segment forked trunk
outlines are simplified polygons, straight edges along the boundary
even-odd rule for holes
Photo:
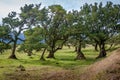
[[[55,60],[54,51],[52,50],[51,49],[47,58],[54,58]]]
[[[79,60],[86,59],[84,55],[81,50],[82,47],[80,46],[82,46],[80,41],[79,44],[79,45],[77,49],[77,55],[75,59],[75,60]]]
[[[107,57],[106,56],[105,43],[103,42],[100,44],[101,48],[100,46],[100,51],[98,57],[96,57],[96,59],[99,58]]]
[[[15,56],[16,46],[16,42],[14,42],[12,50],[12,54],[8,57],[11,59],[17,59],[16,54]]]
[[[83,53],[81,52],[77,52],[77,56],[76,56],[75,60],[81,60],[86,59]]]

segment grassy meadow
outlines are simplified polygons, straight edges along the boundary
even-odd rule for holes
[[[92,46],[88,46],[90,47],[84,48],[82,50],[85,55],[86,59],[87,60],[79,60],[75,61],[74,59],[76,56],[76,52],[75,54],[74,49],[72,46],[71,48],[65,47],[61,50],[60,50],[55,53],[55,58],[57,59],[50,59],[44,58],[47,60],[43,61],[40,61],[40,57],[42,52],[34,52],[32,56],[27,56],[27,54],[22,52],[16,52],[17,58],[18,58],[17,60],[9,59],[8,58],[11,52],[10,50],[5,51],[3,54],[0,54],[0,80],[4,80],[6,74],[15,72],[16,71],[18,66],[20,65],[24,66],[26,70],[37,70],[41,73],[47,71],[65,70],[74,70],[78,72],[79,72],[83,69],[91,64],[92,64],[97,61],[99,61],[94,58],[98,55],[98,51],[97,53]],[[45,54],[45,58],[48,54],[48,53],[47,51]],[[80,70],[75,70],[75,69],[79,69]]]

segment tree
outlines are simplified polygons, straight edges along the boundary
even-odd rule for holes
[[[54,55],[54,54],[57,50],[61,49],[63,45],[67,40],[69,35],[72,34],[72,27],[70,27],[74,25],[75,22],[76,26],[80,25],[80,27],[84,25],[82,24],[84,23],[80,23],[80,19],[81,21],[82,22],[81,17],[77,22],[73,20],[72,20],[74,16],[73,15],[73,14],[68,13],[67,15],[66,11],[62,8],[63,7],[59,5],[55,5],[49,6],[46,10],[46,8],[39,9],[40,5],[39,7],[37,6],[34,7],[34,5],[25,5],[25,7],[21,8],[23,13],[22,12],[21,16],[25,16],[27,17],[25,18],[29,20],[29,21],[33,21],[31,23],[37,26],[41,26],[42,29],[43,27],[43,35],[45,40],[45,44],[46,43],[48,47],[47,49],[49,52],[48,58],[55,58]],[[75,13],[75,17],[80,16]],[[81,35],[83,33],[79,34]],[[80,36],[78,37],[82,38]],[[25,15],[30,15],[28,16]],[[33,12],[34,10],[34,14]],[[81,29],[80,31],[82,31]],[[83,38],[83,35],[82,36]]]
[[[9,58],[16,59],[17,59],[15,54],[17,42],[18,40],[23,41],[25,40],[20,39],[19,36],[21,33],[27,29],[32,28],[32,27],[35,23],[33,22],[35,22],[34,18],[36,15],[31,14],[35,12],[33,11],[37,11],[39,9],[40,5],[40,4],[35,6],[35,7],[34,6],[33,4],[29,4],[31,5],[26,5],[23,7],[21,7],[21,13],[16,14],[18,13],[14,12],[12,12],[8,14],[8,17],[3,18],[3,22],[4,26],[7,26],[8,27],[10,32],[9,32],[8,36],[9,34],[9,39],[8,37],[9,43],[12,43],[13,44],[12,49],[12,53]],[[32,8],[34,8],[36,9],[34,9],[31,11]],[[25,13],[28,12],[28,14]]]
[[[22,19],[26,19],[27,21],[26,25],[31,27],[35,28],[33,29],[31,29],[25,32],[25,33],[27,37],[27,41],[26,39],[25,44],[21,44],[25,47],[21,47],[23,50],[26,49],[31,52],[32,52],[33,49],[37,50],[38,49],[44,48],[41,58],[41,60],[44,60],[44,56],[43,58],[46,49],[47,47],[46,48],[46,43],[44,44],[40,42],[39,44],[39,39],[41,42],[41,35],[43,40],[45,43],[45,39],[44,32],[45,34],[43,27],[42,29],[43,23],[47,23],[46,22],[48,18],[47,19],[48,15],[48,11],[45,7],[43,8],[39,8],[41,7],[41,3],[39,4],[35,4],[37,5],[32,4],[28,5],[27,4],[23,7],[21,7],[21,11],[22,11],[20,15],[20,16]],[[35,33],[37,32],[33,30],[36,29],[40,30],[40,32],[38,31],[36,36],[38,36],[38,38],[35,38],[34,33]],[[36,47],[31,45],[30,41],[31,43],[31,41],[35,42],[37,45]],[[30,46],[25,48],[26,45],[26,43],[27,44]],[[29,37],[28,35],[30,35],[30,34],[34,36]],[[32,40],[32,38],[36,39],[35,40],[35,41]],[[33,27],[38,27],[36,28]]]
[[[48,58],[55,58],[54,55],[54,54],[57,50],[61,49],[62,45],[64,44],[67,39],[67,35],[66,30],[67,29],[65,18],[66,11],[64,10],[62,6],[58,5],[54,5],[47,7],[49,8],[45,8],[45,7],[40,9],[40,5],[42,4],[37,4],[39,5],[25,5],[25,7],[21,8],[22,12],[21,17],[25,16],[25,17],[25,18],[29,20],[31,25],[35,25],[36,27],[39,26],[42,28],[43,32],[43,34],[42,32],[44,40],[48,47],[47,48],[47,49],[49,52]],[[25,15],[30,15],[28,16]]]
[[[11,45],[8,44],[3,42],[0,42],[0,51],[1,55],[5,50],[11,49]]]
[[[120,45],[120,34],[117,34],[115,35],[108,40],[107,43],[108,44],[110,45],[108,49],[106,50],[110,50],[110,49]]]
[[[85,58],[85,57],[81,49],[82,49],[83,46],[85,42],[86,37],[85,30],[86,32],[86,28],[84,24],[84,20],[82,15],[81,12],[75,11],[74,10],[72,14],[73,16],[73,25],[71,27],[72,30],[71,37],[75,44],[77,55],[75,59],[76,60],[86,59]]]
[[[86,17],[86,26],[87,26],[89,31],[88,34],[89,32],[89,37],[94,40],[94,42],[98,44],[100,49],[100,52],[98,57],[97,58],[105,57],[106,55],[105,45],[107,41],[108,40],[117,33],[116,27],[119,22],[120,18],[119,17],[120,10],[119,12],[120,6],[118,5],[113,5],[112,2],[107,2],[107,4],[103,7],[101,2],[99,5],[96,3],[94,5],[90,4],[92,5],[85,4],[82,9],[83,9],[84,14],[87,14],[85,15]]]
[[[4,26],[0,25],[0,53],[3,53],[5,51],[3,50],[10,49],[12,47],[7,43],[7,39],[9,36],[8,37],[9,32],[9,28],[6,26]]]
[[[40,4],[35,4],[37,5],[31,4],[27,5],[26,3],[25,6],[20,8],[21,9],[20,18],[26,21],[26,23],[25,24],[30,28],[34,27],[37,23],[38,21],[36,20],[41,19],[45,16],[40,13],[41,10],[39,10],[41,6],[41,2]],[[43,9],[44,9],[44,8],[43,7]]]
[[[18,58],[16,57],[15,53],[17,45],[17,42],[18,40],[23,41],[20,37],[19,39],[19,35],[23,32],[22,31],[26,29],[27,27],[24,26],[24,25],[26,21],[19,18],[16,12],[13,12],[9,13],[7,17],[3,18],[3,25],[7,27],[9,30],[9,34],[6,35],[10,37],[6,39],[8,39],[8,43],[11,43],[12,45],[12,52],[10,56],[9,57],[9,58],[16,59]]]
[[[9,28],[6,26],[0,25],[0,41],[3,41],[7,36],[8,38],[7,34],[9,33]]]
[[[54,54],[57,50],[61,49],[63,45],[67,39],[67,28],[65,20],[65,16],[66,12],[60,5],[53,5],[48,7],[48,11],[46,12],[41,12],[45,14],[43,20],[40,20],[41,22],[42,27],[44,31],[44,33],[45,43],[46,43],[48,47],[47,49],[49,52],[49,54],[47,58],[55,58],[54,55]]]
[[[19,48],[19,51],[23,51],[25,52],[28,53],[28,56],[31,56],[32,55],[32,52],[33,50],[40,51],[43,48],[43,49],[47,47],[46,44],[44,43],[44,38],[42,37],[43,34],[42,34],[42,28],[39,27],[35,27],[35,28],[30,29],[24,32],[26,38],[23,44],[21,44],[20,48]],[[43,54],[41,59],[44,60],[44,55]],[[44,52],[44,51],[43,52]],[[43,53],[44,54],[44,53]]]

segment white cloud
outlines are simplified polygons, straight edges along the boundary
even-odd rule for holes
[[[20,12],[20,7],[24,6],[26,4],[31,4],[36,2],[32,2],[31,0],[1,0],[0,3],[0,24],[2,20],[2,18],[3,18],[7,16],[9,12],[10,13],[11,11]]]
[[[35,4],[42,3],[42,6],[45,6],[43,5],[48,6],[54,4],[59,4],[63,6],[66,10],[79,9],[80,7],[81,6],[85,3],[90,3],[88,4],[96,2],[101,2],[106,3],[108,0],[0,0],[0,22],[1,24],[1,20],[2,18],[7,16],[9,12],[13,11],[20,12],[20,7],[24,6],[26,4]],[[110,0],[108,1],[112,1],[114,3],[119,4],[120,2],[120,0]]]

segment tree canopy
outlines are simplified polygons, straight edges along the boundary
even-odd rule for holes
[[[93,44],[95,44],[99,46],[99,54],[97,58],[105,57],[106,55],[106,51],[105,47],[112,38],[118,37],[120,33],[120,5],[116,4],[111,3],[113,2],[108,2],[103,6],[102,1],[101,3],[87,4],[87,3],[82,6],[79,10],[68,11],[64,9],[61,5],[51,5],[47,7],[41,7],[41,4],[30,4],[20,8],[21,12],[20,13],[14,12],[9,13],[7,17],[3,18],[3,23],[0,27],[0,42],[2,42],[6,39],[8,44],[11,43],[12,47],[12,53],[9,58],[16,58],[15,52],[17,47],[17,41],[20,40],[25,42],[20,45],[20,49],[23,50],[29,54],[27,55],[31,55],[32,51],[35,50],[39,50],[44,48],[43,52],[44,54],[45,50],[49,51],[48,58],[55,58],[54,54],[57,50],[62,49],[63,45],[67,42],[74,45],[77,49],[77,54],[76,59],[85,59],[85,57],[81,49],[82,49],[82,45],[85,45],[86,41],[91,41],[88,43]],[[22,40],[19,36],[22,32],[25,36],[25,40]]]

